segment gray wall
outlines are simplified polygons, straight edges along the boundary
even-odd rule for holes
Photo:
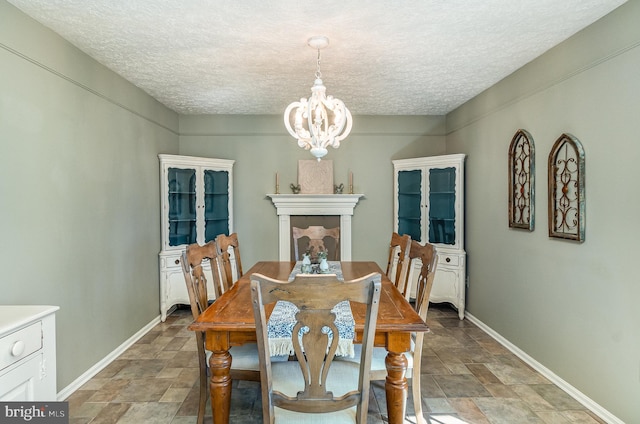
[[[637,128],[640,109],[640,2],[630,1],[612,13],[518,71],[447,116],[447,152],[467,152],[467,246],[470,287],[467,297],[468,311],[569,383],[627,423],[640,423],[640,309],[637,305],[640,289],[637,266],[640,229],[635,224],[640,206],[637,184],[640,177],[640,141]],[[586,241],[582,244],[549,238],[547,220],[547,159],[553,143],[564,132],[571,133],[582,142],[586,158]],[[533,233],[508,228],[507,201],[507,157],[510,140],[519,128],[527,129],[534,137],[536,152],[536,227]]]
[[[640,315],[634,301],[640,297],[634,261],[639,230],[632,226],[640,206],[635,187],[640,149],[635,125],[640,107],[639,2],[632,1],[445,117],[439,117],[356,117],[353,133],[337,151],[330,150],[336,182],[346,182],[349,170],[354,172],[355,191],[366,196],[355,209],[353,259],[375,259],[382,267],[392,222],[392,159],[461,152],[467,153],[467,246],[470,280],[467,310],[547,367],[627,423],[640,422],[637,400],[640,396]],[[258,260],[277,258],[277,221],[274,207],[265,195],[274,191],[275,171],[280,172],[282,193],[296,180],[298,159],[311,159],[283,129],[280,116],[178,116],[5,2],[0,0],[0,193],[2,242],[0,304],[58,304],[58,390],[62,389],[158,315],[159,186],[157,153],[175,153],[235,159],[235,228],[242,236],[244,262],[249,266]],[[572,132],[586,148],[587,230],[584,244],[548,239],[546,223],[546,161],[550,147],[562,132]],[[537,146],[537,229],[532,233],[507,229],[507,146],[518,128],[530,130]]]
[[[51,304],[61,306],[57,318],[58,391],[65,387],[159,315],[158,259],[159,241],[159,152],[178,153],[178,117],[144,93],[94,61],[66,42],[4,1],[0,0],[0,232],[2,239],[0,246],[0,304]]]
[[[275,208],[266,194],[275,193],[275,172],[280,172],[280,193],[291,193],[289,184],[297,181],[297,166],[300,159],[314,159],[310,153],[298,147],[297,141],[286,132],[281,115],[273,116],[180,116],[180,153],[186,155],[234,159],[234,213],[235,229],[241,237],[243,264],[247,267],[260,260],[276,260],[278,256],[278,220]],[[391,160],[445,153],[444,117],[407,116],[401,117],[376,116],[371,117],[355,116],[352,134],[336,149],[330,148],[325,160],[333,160],[335,183],[348,185],[348,173],[352,170],[354,177],[354,192],[365,194],[354,210],[352,256],[354,260],[375,260],[384,270],[387,261],[389,236],[392,231],[393,203],[393,170]],[[302,94],[292,93],[292,101],[308,90],[302,87]]]

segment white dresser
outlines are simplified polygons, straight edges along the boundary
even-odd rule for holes
[[[57,306],[30,305],[0,305],[0,401],[57,401],[56,374],[56,355],[55,312],[60,308]]]

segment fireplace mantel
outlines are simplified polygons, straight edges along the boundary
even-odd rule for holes
[[[363,194],[268,194],[276,208],[279,219],[279,261],[290,261],[291,242],[290,217],[299,215],[303,216],[312,215],[331,215],[340,216],[340,260],[351,261],[351,219],[356,205]]]

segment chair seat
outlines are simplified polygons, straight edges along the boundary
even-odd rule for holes
[[[259,371],[260,367],[258,353],[257,344],[253,343],[248,343],[243,345],[231,347],[229,351],[232,357],[232,363],[231,368],[238,370],[248,370]],[[271,356],[271,362],[281,362],[288,361],[288,356]],[[207,365],[208,364],[212,351],[206,350]]]
[[[317,424],[324,423],[337,424],[348,423],[352,424],[356,422],[356,406],[344,410],[326,413],[300,413],[276,407],[274,408],[275,422],[279,424],[283,423],[302,424]],[[351,361],[334,361],[329,371],[326,385],[327,389],[333,392],[334,396],[338,397],[348,392],[358,388],[359,370],[359,364]],[[304,381],[302,377],[300,365],[295,361],[272,363],[272,383],[274,391],[279,391],[289,396],[296,396],[298,392],[304,390]]]

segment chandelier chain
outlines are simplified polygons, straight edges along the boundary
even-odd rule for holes
[[[315,74],[316,79],[321,79],[322,75],[320,69],[320,62],[321,56],[320,49],[317,49],[317,68]]]

